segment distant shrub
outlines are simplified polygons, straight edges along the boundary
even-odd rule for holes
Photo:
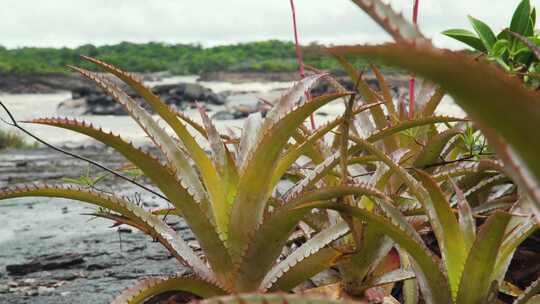
[[[27,142],[19,135],[15,133],[6,131],[0,129],[0,150],[8,148],[21,148],[28,147],[33,146]]]

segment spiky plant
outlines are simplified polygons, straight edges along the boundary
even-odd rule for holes
[[[87,135],[115,149],[141,170],[162,192],[171,203],[173,212],[183,217],[196,236],[204,253],[202,260],[177,233],[158,217],[161,212],[151,212],[126,199],[71,185],[20,186],[2,190],[0,199],[35,196],[63,197],[86,202],[105,208],[108,212],[98,212],[97,215],[138,228],[160,242],[182,263],[193,270],[194,277],[151,278],[129,289],[118,298],[116,303],[138,303],[166,291],[183,290],[204,297],[226,293],[265,290],[271,288],[288,290],[334,263],[343,253],[325,246],[348,232],[347,224],[324,228],[282,263],[276,262],[301,216],[289,210],[295,201],[305,201],[304,193],[320,178],[324,177],[329,171],[314,179],[306,179],[287,195],[277,196],[273,189],[291,165],[283,165],[283,150],[288,147],[291,137],[308,147],[306,154],[321,161],[322,156],[315,143],[307,140],[301,125],[312,112],[334,99],[352,94],[348,92],[328,94],[306,100],[305,93],[326,75],[319,74],[308,77],[298,83],[278,100],[264,120],[257,114],[248,118],[242,136],[238,141],[236,153],[225,143],[205,112],[201,110],[203,124],[199,125],[185,116],[170,109],[154,94],[131,75],[98,60],[85,57],[125,82],[138,92],[175,134],[170,135],[138,104],[105,76],[76,67],[71,67],[96,83],[124,107],[159,149],[162,161],[114,135],[81,121],[58,118],[35,119],[31,122],[75,131]],[[349,183],[327,191],[349,192],[384,198],[382,193],[363,184]],[[185,123],[190,124],[208,140],[213,155],[208,155],[190,133]],[[368,109],[373,105],[364,105],[353,109],[356,114]]]
[[[491,303],[499,290],[505,292],[504,276],[516,247],[537,228],[533,219],[526,215],[528,202],[539,202],[536,179],[540,174],[534,154],[538,145],[534,136],[524,136],[538,121],[535,95],[500,71],[464,55],[435,49],[421,32],[379,0],[353,0],[395,38],[398,44],[379,47],[330,48],[356,85],[356,92],[346,92],[333,78],[321,73],[307,77],[280,98],[264,120],[256,114],[247,118],[241,139],[229,138],[226,144],[204,112],[202,125],[168,108],[150,91],[130,75],[97,60],[88,58],[127,83],[145,99],[174,132],[171,137],[140,106],[103,76],[82,69],[74,68],[96,82],[112,95],[142,127],[162,153],[163,163],[115,136],[78,121],[63,119],[41,119],[34,122],[73,130],[90,136],[116,149],[148,176],[174,206],[169,210],[185,218],[199,241],[205,257],[199,258],[184,241],[157,216],[124,199],[78,188],[59,186],[31,186],[5,190],[0,193],[0,199],[28,196],[60,196],[89,202],[110,210],[99,215],[136,227],[159,241],[183,264],[193,269],[193,277],[147,278],[117,298],[116,303],[139,303],[167,291],[186,291],[203,298],[238,292],[290,291],[310,277],[331,267],[339,269],[338,283],[311,289],[307,293],[336,291],[336,297],[369,298],[370,287],[381,286],[377,292],[388,301],[395,282],[403,281],[402,294],[406,303],[452,303]],[[413,119],[409,119],[397,108],[384,78],[376,68],[380,91],[371,89],[345,57],[360,55],[404,68],[435,82],[439,87],[427,84],[417,98],[420,106]],[[433,116],[446,91],[468,112],[504,162],[505,167],[493,156],[480,153],[476,131],[459,119]],[[330,101],[342,97],[345,102],[345,114],[314,130],[305,129],[301,123],[314,111]],[[324,77],[335,86],[337,93],[306,99],[306,92]],[[299,224],[305,232],[306,238],[297,249],[289,253],[288,241]],[[208,140],[213,155],[208,156],[186,127],[186,123]],[[287,301],[289,297],[250,295],[236,301]],[[273,190],[283,177],[297,182],[285,195]],[[538,282],[522,293],[515,303],[525,303],[538,291]],[[418,232],[432,229],[437,245],[426,244]],[[476,234],[476,219],[479,215],[489,217]],[[483,109],[482,104],[489,101],[492,108]],[[501,123],[505,117],[514,125]],[[333,141],[329,147],[324,141],[329,138]],[[491,128],[499,129],[501,138]],[[462,161],[474,161],[463,166]]]
[[[520,209],[527,215],[530,205],[538,218],[538,175],[536,151],[540,147],[529,131],[539,120],[535,115],[540,112],[536,104],[540,96],[526,89],[523,85],[491,65],[463,53],[438,50],[421,34],[419,30],[393,11],[388,5],[376,0],[352,0],[387,31],[398,43],[381,46],[334,47],[328,51],[340,59],[349,56],[360,56],[388,65],[402,68],[433,81],[440,86],[439,92],[448,92],[470,115],[503,161],[504,166],[490,160],[480,161],[477,165],[438,169],[433,174],[439,182],[447,176],[463,176],[459,183],[470,188],[466,193],[467,197],[473,195],[474,209],[488,211],[497,206],[488,200],[498,184],[514,181],[520,189],[519,197],[514,187],[505,192],[497,192],[495,200],[512,193],[513,210]],[[389,157],[389,143],[384,144],[385,153],[364,139],[351,137],[359,146],[353,152],[366,149],[385,162],[387,166],[401,177],[400,183],[406,184],[403,193],[412,195],[414,204],[419,202],[426,213],[441,249],[446,271],[441,277],[434,268],[423,273],[416,272],[425,300],[431,303],[482,303],[492,301],[492,296],[503,286],[501,265],[507,263],[509,256],[497,251],[501,244],[508,243],[511,239],[502,239],[516,227],[511,224],[518,219],[509,220],[509,215],[500,211],[491,217],[485,225],[494,229],[485,228],[475,239],[469,231],[468,240],[491,239],[493,247],[482,254],[491,254],[496,264],[483,264],[481,277],[461,272],[465,260],[479,259],[465,249],[457,255],[447,252],[449,239],[459,236],[457,221],[449,211],[449,204],[443,200],[445,196],[431,178],[420,172],[410,175]],[[423,155],[433,157],[433,151],[446,150],[454,145],[448,140],[456,130],[449,130],[430,138],[436,143]],[[416,269],[424,267],[416,264],[429,255],[425,250],[406,248],[399,242],[394,230],[384,232],[408,252]],[[415,234],[401,213],[389,209],[387,216],[393,223],[409,227],[407,234]],[[526,233],[519,231],[520,242],[536,228],[531,218],[522,227],[529,227]],[[371,215],[353,208],[349,210],[366,221]],[[375,124],[384,122],[380,114],[378,121],[375,113],[373,120]],[[416,165],[423,163],[419,154],[414,157]],[[348,207],[336,205],[332,209],[345,211]],[[446,209],[444,217],[439,209],[442,205]],[[438,207],[429,206],[438,199]],[[441,188],[451,188],[446,182]],[[498,223],[499,229],[490,227]],[[380,209],[387,208],[378,202]],[[452,222],[442,223],[441,218]],[[535,292],[529,292],[526,296],[532,296]],[[470,284],[478,289],[469,289]],[[500,234],[497,242],[495,233]],[[321,203],[311,205],[321,207]],[[418,236],[412,236],[419,242]]]

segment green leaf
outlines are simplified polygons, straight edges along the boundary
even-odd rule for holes
[[[294,145],[285,151],[279,161],[271,182],[276,183],[297,159],[302,155],[308,155],[309,149],[315,145],[318,140],[322,138],[343,122],[344,117],[341,116],[321,126],[311,133],[308,138]],[[358,114],[373,107],[380,105],[380,102],[375,104],[369,104],[360,106],[353,110],[353,116]]]
[[[414,166],[418,168],[423,168],[441,162],[440,156],[448,143],[453,138],[458,135],[463,133],[462,131],[456,128],[452,128],[454,129],[449,129],[443,132],[431,137],[422,149],[418,154],[414,162]]]
[[[457,220],[450,205],[441,189],[432,177],[423,171],[417,170],[417,176],[430,195],[423,204],[434,232],[444,260],[453,296],[455,297],[458,291],[460,280],[467,255],[464,239]]]
[[[433,116],[437,108],[443,99],[446,94],[446,92],[439,87],[437,87],[437,88],[422,110],[422,116],[425,117],[429,117]]]
[[[348,301],[334,300],[317,297],[316,298],[292,294],[265,294],[258,293],[254,294],[240,294],[221,297],[212,298],[200,301],[197,303],[204,304],[278,304],[344,304],[351,303]]]
[[[250,235],[262,221],[264,210],[275,184],[270,183],[282,151],[296,130],[311,113],[329,102],[342,97],[350,95],[350,93],[339,93],[319,96],[305,102],[278,119],[272,124],[263,123],[263,132],[258,143],[250,153],[244,167],[241,171],[237,188],[242,190],[237,193],[231,213],[229,232],[229,244],[232,251],[235,255],[242,253]]]
[[[456,193],[457,206],[459,217],[459,225],[463,235],[464,243],[467,253],[469,251],[473,244],[476,237],[476,223],[470,206],[464,194],[451,177],[448,178],[454,189],[455,195]]]
[[[258,289],[262,281],[277,259],[287,241],[288,237],[296,225],[307,213],[308,209],[292,209],[296,206],[305,202],[323,200],[350,195],[367,195],[373,197],[378,197],[389,200],[383,193],[371,187],[360,184],[355,184],[346,186],[328,187],[298,194],[293,197],[270,215],[269,215],[255,231],[249,231],[249,239],[244,242],[243,251],[240,256],[238,270],[236,286],[239,291],[249,291]]]
[[[345,57],[336,55],[335,57],[345,70],[352,81],[354,83],[357,85],[357,89],[359,93],[366,102],[370,104],[374,104],[379,102],[379,98],[377,94],[374,90],[370,88],[366,81],[362,79],[362,75]],[[383,129],[388,126],[388,122],[384,113],[380,105],[374,107],[370,109],[371,114],[376,126],[379,130]],[[394,138],[384,138],[384,144],[387,151],[395,151],[397,148],[397,143]]]
[[[108,209],[123,215],[133,221],[139,226],[144,227],[146,232],[157,239],[179,260],[190,266],[196,274],[207,280],[214,280],[215,276],[212,272],[187,244],[178,233],[173,230],[158,218],[132,202],[99,192],[78,187],[46,185],[36,186],[35,185],[7,189],[0,191],[0,200],[12,198],[29,197],[53,197],[70,199],[84,202]]]
[[[391,238],[402,248],[408,252],[413,260],[413,264],[420,284],[425,301],[430,304],[448,304],[452,303],[452,298],[446,278],[440,269],[432,254],[427,248],[418,234],[398,210],[394,208],[391,204],[382,200],[376,199],[377,204],[381,209],[384,215],[380,215],[364,209],[343,204],[315,202],[298,206],[297,208],[322,208],[333,209],[352,216],[366,222]]]
[[[510,30],[519,34],[525,35],[528,26],[530,21],[531,11],[531,6],[529,0],[522,0],[516,9],[514,13],[511,21]]]
[[[222,239],[226,240],[228,236],[228,229],[230,210],[232,199],[227,199],[233,196],[236,191],[236,187],[238,176],[236,166],[232,157],[215,126],[208,116],[202,106],[198,105],[204,128],[205,128],[212,153],[214,165],[217,168],[221,181],[218,187],[214,187],[214,194],[221,196],[213,200],[211,205],[216,224],[220,233]]]
[[[99,66],[119,78],[126,83],[146,101],[162,119],[166,121],[182,142],[188,153],[194,161],[203,179],[211,201],[211,206],[222,206],[226,205],[225,200],[226,195],[220,178],[216,169],[212,164],[207,154],[196,141],[189,132],[185,125],[181,123],[177,116],[163,101],[141,82],[136,79],[130,74],[123,71],[112,65],[90,57],[82,56],[82,58]],[[184,157],[178,157],[173,149],[168,148],[169,144],[167,139],[162,139],[159,148],[166,151],[168,157],[178,164],[185,164]],[[143,111],[137,111],[137,107],[132,107],[134,110],[129,111],[138,123],[142,119],[136,117],[143,117],[142,120],[146,121],[142,127],[148,132],[146,129],[156,129],[153,122],[146,118]],[[193,184],[199,195],[202,193],[197,181],[192,180],[192,175],[193,168],[189,164],[189,168],[177,166],[177,169],[183,171],[187,176],[187,181]],[[227,227],[222,227],[218,226],[220,232],[225,233]],[[215,215],[217,223],[221,224],[221,219],[219,215]],[[161,137],[155,136],[156,140]]]
[[[470,46],[474,49],[481,52],[485,52],[486,48],[481,40],[473,33],[467,30],[461,29],[450,29],[452,30],[447,30],[441,33],[449,37],[453,38]]]
[[[489,54],[490,56],[491,57],[503,59],[503,56],[509,52],[511,47],[511,42],[506,39],[499,39],[493,46],[493,47]]]
[[[462,276],[456,303],[485,303],[490,293],[491,287],[493,283],[491,280],[493,271],[498,253],[504,238],[504,235],[507,225],[511,218],[509,214],[498,211],[496,211],[481,227],[478,235],[471,249],[464,267],[464,271]]]
[[[323,230],[312,237],[275,266],[266,274],[261,284],[260,289],[265,291],[275,286],[284,291],[288,291],[320,272],[332,266],[341,254],[333,248],[325,248],[328,250],[323,250],[323,248],[349,232],[349,228],[346,222],[341,222]]]
[[[29,122],[39,124],[52,126],[77,132],[93,138],[113,148],[142,170],[147,177],[162,191],[176,208],[180,211],[198,239],[209,261],[219,276],[232,272],[232,262],[211,221],[203,205],[196,202],[189,192],[176,177],[173,171],[168,167],[162,164],[158,159],[135,147],[118,136],[111,133],[107,133],[100,129],[97,129],[91,125],[81,121],[64,119],[37,119]]]
[[[488,51],[492,51],[491,50],[497,39],[496,39],[495,35],[488,25],[481,21],[471,16],[468,16],[469,20],[473,27],[475,31],[478,35],[483,44]]]
[[[507,235],[500,248],[494,268],[492,280],[502,281],[505,277],[507,271],[516,250],[525,240],[538,230],[538,227],[533,218],[527,218],[525,219],[517,218],[517,220],[522,222],[516,226],[513,226],[511,230]]]
[[[70,67],[85,77],[93,81],[112,97],[125,108],[128,113],[140,126],[148,135],[160,150],[177,173],[177,177],[185,183],[188,189],[193,195],[198,202],[207,203],[207,194],[195,170],[191,165],[188,158],[173,139],[159,125],[152,117],[149,112],[144,109],[129,96],[117,86],[109,80],[95,73],[76,67]]]
[[[529,38],[514,32],[508,32],[519,41],[525,45],[525,47],[518,49],[515,53],[516,57],[520,52],[524,52],[528,51],[532,52],[535,56],[537,60],[540,60],[540,47],[538,46],[538,42],[539,42],[538,38],[534,37]]]
[[[391,35],[393,39],[397,42],[413,41],[425,38],[416,26],[404,18],[402,14],[398,14],[387,4],[380,0],[353,0],[352,2],[363,10],[389,34]]]
[[[211,283],[193,276],[174,276],[172,277],[151,277],[139,281],[133,286],[125,290],[118,296],[114,300],[111,304],[137,304],[145,302],[153,297],[170,292],[187,292],[198,296],[204,299],[227,294],[225,291]]]
[[[518,80],[511,77],[497,67],[478,60],[472,56],[461,53],[436,49],[430,46],[424,46],[405,44],[391,44],[382,46],[364,46],[342,47],[334,51],[343,55],[354,54],[369,58],[385,64],[402,68],[440,84],[469,115],[479,123],[484,134],[489,133],[493,134],[489,141],[496,151],[512,169],[514,180],[520,183],[534,201],[534,212],[540,222],[540,196],[537,190],[540,186],[540,159],[537,154],[540,149],[540,137],[532,135],[530,130],[540,129],[540,112],[538,108],[540,94],[529,90]],[[497,137],[500,143],[496,145]],[[409,60],[402,60],[405,56]]]

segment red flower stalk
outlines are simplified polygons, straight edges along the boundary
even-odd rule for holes
[[[297,28],[296,15],[294,0],[290,0],[293,22],[294,36],[295,40],[296,54],[297,60],[299,67],[299,73],[302,80],[305,76],[305,70],[302,55],[301,47],[299,41],[299,37]],[[310,117],[311,125],[312,129],[315,129],[314,115],[312,113]],[[306,98],[309,98],[309,94],[310,93],[306,92]]]
[[[409,118],[412,119],[414,118],[414,114],[415,92],[415,77],[413,74],[409,82]],[[418,14],[419,12],[419,0],[414,0],[413,15],[413,25],[417,25]]]

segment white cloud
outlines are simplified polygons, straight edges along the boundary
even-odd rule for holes
[[[197,42],[207,45],[274,38],[291,40],[292,36],[289,0],[111,0],[0,0],[2,8],[0,12],[0,44],[8,47],[31,46],[75,46],[87,43],[104,44],[125,41],[141,42],[152,41],[175,42]],[[296,0],[298,19],[303,42],[319,41],[329,43],[354,43],[377,42],[389,39],[378,27],[349,0]],[[466,16],[470,14],[483,20],[498,30],[502,29],[509,21],[518,0],[451,0],[421,0],[420,24],[423,31],[441,46],[454,47],[461,45],[439,35],[442,30],[454,27],[469,27]],[[409,16],[413,0],[391,0],[392,6]],[[540,0],[533,0],[533,4],[540,5]]]

